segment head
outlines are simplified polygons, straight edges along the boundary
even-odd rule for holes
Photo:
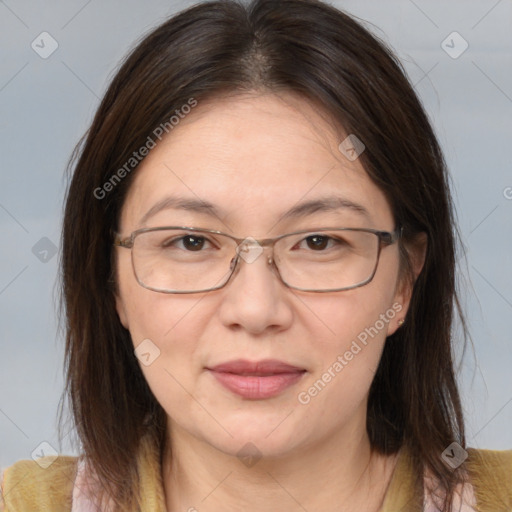
[[[135,478],[133,463],[140,438],[150,432],[161,444],[172,443],[171,432],[179,430],[200,439],[215,449],[233,456],[250,441],[269,459],[309,448],[362,421],[373,451],[390,455],[406,444],[416,456],[418,475],[427,466],[450,491],[458,475],[442,465],[440,454],[454,440],[464,445],[462,414],[451,359],[452,310],[455,305],[462,318],[455,290],[455,229],[446,166],[432,127],[397,58],[383,43],[347,15],[317,1],[289,0],[283,2],[260,0],[246,6],[226,0],[194,6],[167,21],[143,39],[119,68],[77,153],[67,199],[63,232],[63,296],[67,319],[67,363],[68,391],[80,440],[103,481],[121,499],[130,499],[130,491],[121,484]],[[338,227],[372,229],[401,235],[381,247],[375,274],[366,284],[341,291],[304,291],[286,285],[279,258],[271,259],[270,247],[250,263],[240,258],[225,286],[204,293],[164,293],[144,287],[133,270],[130,248],[114,246],[114,240],[127,240],[136,229],[184,225],[220,231],[238,239],[267,239],[302,230]],[[244,400],[219,385],[209,371],[214,365],[237,359],[278,359],[303,370],[299,383],[266,400]],[[286,215],[303,202],[345,198],[344,208],[302,208],[302,215]],[[147,366],[138,359],[134,349],[147,342],[156,356]],[[189,202],[184,208],[153,208],[173,195]],[[283,410],[294,410],[284,423]],[[356,154],[345,149],[355,141]],[[269,436],[269,425],[280,426]]]
[[[202,290],[194,283],[216,283],[228,270],[237,245],[223,251],[225,241],[213,232],[204,238],[171,242],[173,235],[160,231],[139,235],[156,241],[136,241],[131,251],[119,246],[115,259],[116,309],[122,325],[131,335],[132,345],[155,355],[141,365],[143,375],[172,424],[234,456],[249,441],[269,458],[313,446],[337,431],[346,439],[345,429],[363,420],[361,436],[365,435],[367,398],[386,338],[396,332],[399,319],[407,315],[412,285],[400,276],[400,244],[382,245],[376,273],[367,285],[323,293],[292,289],[279,280],[278,273],[300,287],[325,287],[325,283],[351,286],[370,276],[369,255],[377,256],[378,238],[372,233],[337,233],[358,246],[349,253],[333,246],[335,240],[313,239],[304,234],[288,243],[284,238],[276,247],[277,272],[263,251],[256,259],[240,259],[228,283],[207,293],[160,293],[151,288],[161,283],[185,281],[186,290]],[[317,113],[321,107],[288,92],[250,92],[204,101],[149,154],[138,168],[121,209],[117,229],[124,240],[136,230],[169,226],[186,226],[225,232],[241,239],[275,237],[304,230],[347,227],[396,232],[395,219],[386,195],[370,180],[360,162],[346,158],[337,147],[348,137]],[[298,384],[271,398],[258,400],[238,396],[218,385],[210,369],[237,359],[277,359],[305,371]],[[418,276],[425,257],[426,235],[408,248]],[[360,208],[304,207],[304,203],[341,197]],[[327,387],[313,387],[329,368],[338,372]],[[170,196],[199,202],[200,207],[168,205]],[[318,273],[309,285],[301,274],[303,269]],[[332,263],[333,255],[343,254],[343,269]],[[342,282],[361,270],[368,272],[354,282]],[[353,349],[354,359],[344,360],[343,355]],[[216,209],[214,214],[203,207],[207,201]],[[283,424],[284,412],[295,411]],[[184,265],[185,257],[190,261],[190,275]],[[296,263],[300,253],[305,261],[302,265]],[[167,272],[170,258],[177,261]],[[295,262],[296,273],[287,270]],[[289,215],[300,207],[302,214]],[[319,263],[312,268],[312,257]]]

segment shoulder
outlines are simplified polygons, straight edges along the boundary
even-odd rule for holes
[[[54,512],[67,511],[71,510],[73,487],[77,469],[78,457],[66,456],[47,456],[32,460],[21,460],[0,472],[0,511],[7,512],[22,512],[29,511],[33,512],[50,510]]]
[[[512,450],[494,450],[467,448],[468,456],[466,462],[466,466],[469,472],[488,479],[496,479],[502,482],[506,482],[512,485]]]
[[[494,510],[494,508],[488,508],[499,506],[499,510],[512,510],[512,450],[492,450],[467,448],[468,455],[465,465],[469,475],[470,481],[474,489],[476,500],[482,510]]]

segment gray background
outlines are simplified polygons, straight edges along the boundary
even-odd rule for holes
[[[63,340],[57,329],[54,288],[57,277],[57,256],[64,189],[64,167],[75,143],[89,124],[117,64],[138,39],[171,14],[193,3],[182,1],[65,1],[0,0],[0,226],[2,237],[0,257],[0,466],[4,467],[19,459],[26,458],[45,440],[62,453],[74,453],[67,436],[60,448],[56,428],[57,405],[62,389]],[[460,268],[463,299],[475,345],[475,354],[468,350],[460,366],[460,378],[467,420],[469,446],[494,449],[512,449],[512,270],[512,159],[510,149],[512,124],[512,0],[453,1],[427,0],[379,1],[344,0],[332,3],[370,23],[368,27],[395,48],[431,117],[451,170],[460,228],[468,251],[468,265]],[[60,46],[51,56],[44,60],[30,46],[43,31],[50,33]],[[468,42],[469,48],[456,59],[448,54],[462,50],[462,41],[453,36],[443,41],[455,30]]]

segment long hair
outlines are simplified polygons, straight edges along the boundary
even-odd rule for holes
[[[121,508],[137,501],[136,454],[142,435],[154,435],[156,443],[163,443],[167,416],[149,389],[136,358],[129,332],[122,326],[115,309],[115,287],[110,284],[114,269],[112,232],[117,230],[120,211],[138,165],[131,157],[164,127],[166,132],[171,129],[169,120],[184,106],[221,95],[260,90],[276,93],[290,91],[320,105],[349,133],[354,133],[367,147],[359,158],[368,175],[389,200],[396,223],[404,227],[399,251],[402,276],[414,285],[405,324],[386,340],[383,354],[369,393],[367,427],[372,450],[391,455],[405,445],[411,452],[418,484],[428,468],[446,492],[445,511],[456,483],[461,480],[463,466],[456,471],[442,463],[441,453],[454,441],[465,447],[463,415],[454,372],[452,326],[455,311],[461,320],[465,342],[468,334],[455,283],[457,230],[446,163],[428,118],[400,62],[391,49],[354,18],[318,0],[255,0],[247,4],[231,0],[218,0],[199,4],[175,15],[144,37],[123,61],[110,84],[88,130],[75,149],[67,167],[73,173],[67,193],[62,233],[61,294],[65,333],[66,398],[70,401],[72,418],[84,452],[93,465],[102,484]],[[421,231],[429,236],[424,268],[414,283],[406,246]]]

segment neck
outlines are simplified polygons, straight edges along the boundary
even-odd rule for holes
[[[168,512],[188,511],[193,512],[232,512],[243,510],[254,512],[266,512],[270,509],[294,512],[314,511],[331,512],[350,512],[354,511],[377,512],[381,507],[396,461],[396,456],[387,457],[371,452],[369,439],[364,428],[364,434],[347,435],[347,431],[338,433],[329,439],[296,449],[291,453],[277,457],[263,457],[253,464],[244,464],[237,456],[221,452],[211,445],[190,435],[173,423],[163,458],[163,478]]]

